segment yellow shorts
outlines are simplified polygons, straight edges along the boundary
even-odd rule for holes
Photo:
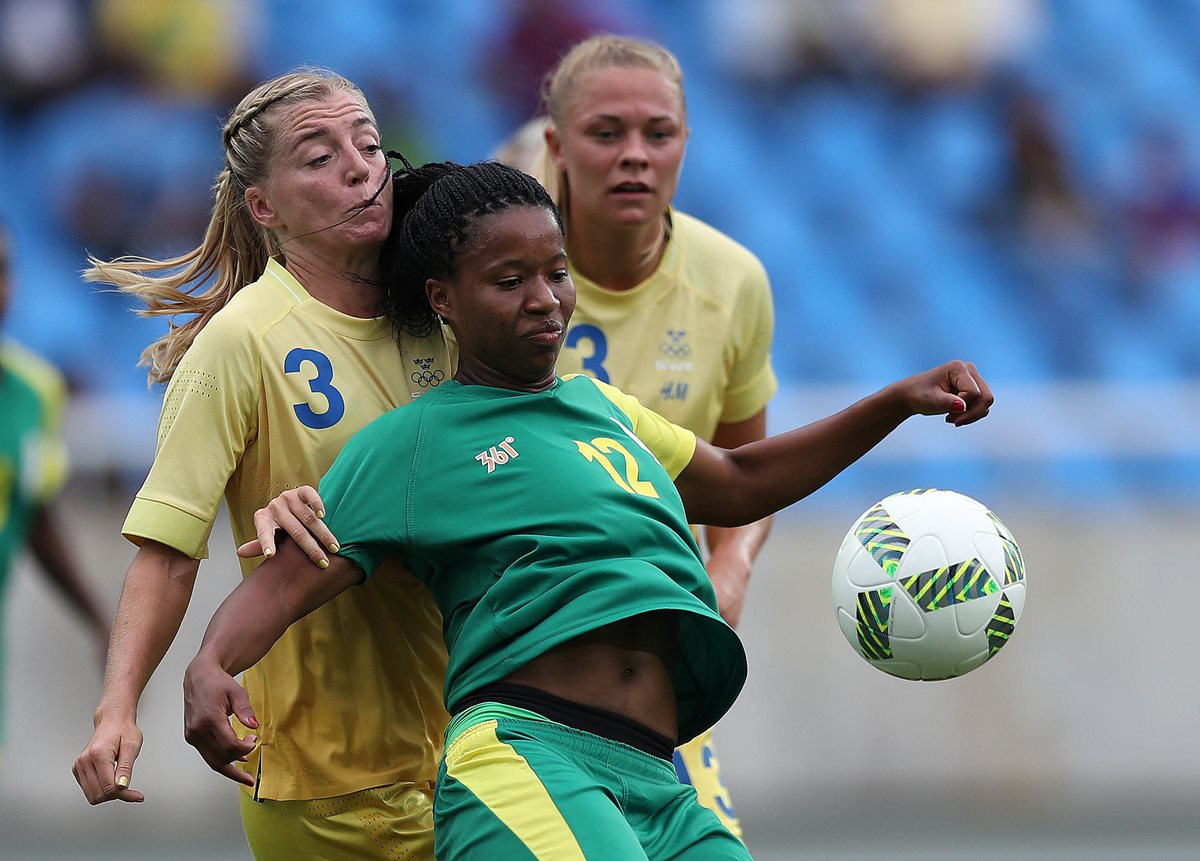
[[[434,861],[432,804],[433,784],[399,783],[328,798],[292,801],[254,801],[250,793],[240,792],[243,825],[250,849],[257,861],[296,861],[300,859],[321,859],[325,861],[358,861],[364,859],[395,861]]]
[[[728,791],[721,781],[720,766],[713,744],[712,729],[706,731],[674,752],[674,763],[680,780],[693,786],[702,805],[716,813],[721,822],[740,840],[743,834]]]

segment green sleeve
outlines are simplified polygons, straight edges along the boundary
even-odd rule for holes
[[[320,483],[319,492],[325,507],[325,522],[339,542],[338,554],[358,564],[368,580],[389,551],[402,553],[408,540],[406,497],[411,463],[411,450],[404,442],[394,411],[376,420],[355,434],[343,448]]]

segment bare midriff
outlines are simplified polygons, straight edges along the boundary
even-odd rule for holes
[[[678,738],[676,699],[673,680],[674,658],[678,648],[677,618],[672,611],[659,611],[642,614],[601,627],[554,647],[505,677],[504,682],[525,685],[573,702],[622,715],[674,741]]]

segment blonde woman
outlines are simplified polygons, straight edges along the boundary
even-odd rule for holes
[[[567,225],[567,250],[579,300],[559,361],[559,373],[585,373],[637,397],[642,404],[718,447],[731,448],[766,437],[766,406],[777,387],[769,355],[773,332],[773,303],[765,269],[751,252],[710,226],[671,207],[689,134],[681,66],[669,51],[648,41],[600,34],[575,45],[545,78],[542,92],[546,116],[530,123],[534,135],[541,125],[540,147],[528,128],[514,137],[510,155],[540,179],[557,203]],[[769,532],[770,518],[736,529],[706,527],[707,566],[723,617],[737,627],[754,560]],[[675,763],[681,779],[694,785],[701,800],[739,837],[742,831],[721,777],[709,732],[676,752]]]
[[[390,174],[375,118],[357,86],[326,70],[300,70],[260,84],[238,104],[223,128],[225,163],[217,179],[212,217],[202,245],[178,259],[93,261],[86,278],[109,283],[145,301],[145,313],[185,319],[143,353],[153,383],[167,383],[154,463],[127,516],[123,532],[138,548],[122,589],[93,736],[75,763],[74,774],[89,802],[144,800],[131,779],[142,741],[136,712],[143,689],[177,633],[223,495],[238,544],[254,537],[253,513],[282,490],[317,481],[352,434],[388,410],[407,403],[450,377],[450,357],[438,327],[395,333],[386,318],[375,316],[384,292],[378,258],[393,221]],[[244,677],[258,719],[241,742],[242,819],[252,852],[260,859],[432,858],[431,795],[447,716],[440,700],[446,659],[439,614],[427,591],[402,569],[392,568],[366,589],[347,593],[292,628]]]

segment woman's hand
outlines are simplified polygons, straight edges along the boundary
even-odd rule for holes
[[[329,562],[326,552],[336,552],[339,546],[337,540],[321,520],[324,515],[324,508],[321,498],[313,487],[305,485],[282,493],[253,515],[257,538],[238,547],[237,554],[241,558],[272,557],[276,550],[275,534],[277,530],[283,530],[316,565],[327,569]]]
[[[972,423],[986,416],[994,402],[993,393],[972,362],[953,361],[892,384],[914,415],[946,415],[946,422],[959,426]]]
[[[202,649],[186,670],[184,680],[185,740],[197,750],[210,768],[234,781],[247,786],[254,786],[254,777],[238,767],[235,762],[245,760],[256,744],[258,738],[252,734],[239,739],[230,724],[229,717],[234,716],[246,727],[256,729],[258,725],[245,690],[215,660],[209,659]]]

